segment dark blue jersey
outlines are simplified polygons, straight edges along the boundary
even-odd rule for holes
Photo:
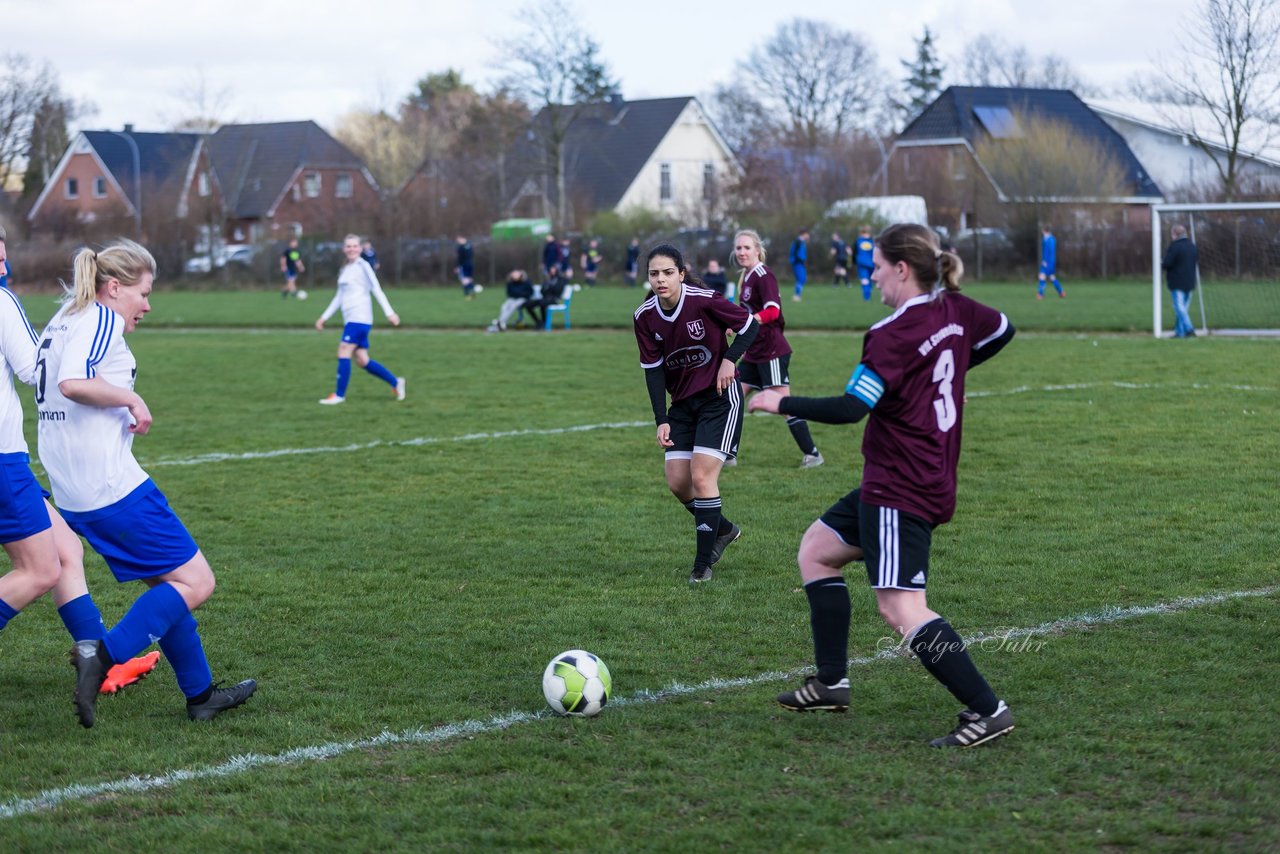
[[[831,242],[831,246],[834,257],[835,264],[842,266],[846,266],[848,261],[848,246],[844,241],[834,238]]]
[[[542,256],[543,267],[549,270],[557,268],[560,260],[560,249],[557,243],[549,242],[544,245]]]

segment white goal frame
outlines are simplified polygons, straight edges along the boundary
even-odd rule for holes
[[[1151,206],[1152,243],[1153,333],[1156,338],[1163,337],[1162,322],[1162,239],[1161,213],[1186,213],[1232,211],[1280,210],[1280,201],[1274,202],[1156,204]],[[1206,335],[1209,331],[1204,306],[1203,289],[1200,285],[1200,274],[1198,266],[1196,270],[1198,303],[1200,311],[1200,327]],[[1216,330],[1220,334],[1280,335],[1280,330]],[[1189,237],[1195,242],[1194,217],[1189,217]]]

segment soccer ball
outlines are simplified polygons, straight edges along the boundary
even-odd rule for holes
[[[308,293],[304,290],[298,290],[296,293],[296,298],[299,300],[306,300],[308,297]]]
[[[475,284],[473,289],[475,294],[479,294],[483,292],[484,289],[482,285],[477,283]]]
[[[563,652],[551,660],[543,674],[543,691],[548,704],[557,714],[588,717],[598,714],[607,702],[612,689],[612,682],[610,672],[602,660],[587,651],[574,649]]]

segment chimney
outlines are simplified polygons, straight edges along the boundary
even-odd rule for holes
[[[134,127],[132,123],[126,123],[123,127],[123,132],[128,133],[133,133]]]

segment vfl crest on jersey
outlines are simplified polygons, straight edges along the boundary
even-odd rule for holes
[[[694,346],[679,349],[668,355],[666,359],[666,366],[674,370],[681,369],[694,369],[710,363],[712,356],[711,352],[706,346]]]
[[[741,299],[743,303],[751,299],[752,290],[750,286],[747,286],[742,289],[742,295]]]
[[[687,329],[690,336],[693,340],[702,340],[705,335],[705,330],[702,319],[699,319],[687,322]]]

